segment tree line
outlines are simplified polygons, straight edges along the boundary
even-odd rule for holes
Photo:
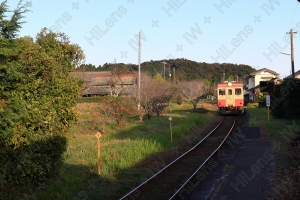
[[[159,74],[168,79],[170,79],[169,73],[173,79],[173,74],[175,69],[175,75],[177,80],[182,81],[186,81],[198,79],[206,79],[212,82],[219,82],[223,80],[228,80],[232,81],[238,78],[241,82],[245,80],[246,76],[257,70],[248,65],[243,64],[223,63],[213,63],[197,62],[181,58],[176,59],[164,60],[153,61],[153,60],[141,63],[141,71],[153,75]],[[75,71],[110,71],[114,74],[121,73],[135,73],[138,69],[138,65],[133,64],[115,63],[104,63],[106,64],[97,66],[90,64],[83,64],[76,68]],[[164,66],[163,62],[166,62],[164,71]]]

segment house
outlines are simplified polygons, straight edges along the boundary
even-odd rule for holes
[[[295,77],[295,78],[300,79],[300,70],[298,70],[298,71],[294,73]],[[290,75],[284,78],[285,79],[292,78],[292,75]]]
[[[245,92],[245,99],[254,100],[255,100],[256,97],[260,95],[259,87],[260,81],[269,81],[271,80],[276,82],[280,81],[279,74],[274,71],[270,70],[266,68],[264,68],[252,73],[246,77],[246,85],[244,86]]]
[[[109,71],[104,71],[106,72],[71,72],[71,75],[83,81],[83,88],[80,92],[81,97],[82,96],[88,96],[99,95],[103,96],[108,95],[113,96],[125,95],[134,91],[136,84],[136,74],[113,74]]]

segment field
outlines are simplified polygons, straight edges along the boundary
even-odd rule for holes
[[[211,119],[216,116],[216,108],[211,104],[200,102],[195,112],[192,105],[186,102],[180,105],[171,102],[171,107],[165,109],[165,114],[159,117],[153,117],[151,121],[144,117],[143,122],[140,123],[137,116],[133,116],[127,123],[120,127],[114,124],[105,126],[105,134],[102,134],[101,141],[101,174],[98,176],[97,163],[97,139],[95,135],[98,131],[102,132],[102,127],[97,126],[93,129],[95,121],[92,117],[92,113],[98,110],[99,108],[97,103],[79,103],[77,107],[79,118],[78,122],[72,126],[67,134],[68,142],[67,150],[64,155],[65,161],[61,170],[53,173],[53,177],[49,182],[40,184],[38,188],[29,186],[22,188],[16,193],[12,193],[5,199],[31,199],[29,198],[45,199],[118,199],[151,175],[165,164],[157,158],[164,154],[171,155],[173,150],[179,146],[185,145],[186,137],[192,129],[206,126],[207,118]],[[293,120],[275,119],[271,116],[268,122],[267,108],[260,108],[255,104],[249,104],[246,109],[250,114],[249,126],[261,127],[261,133],[263,138],[267,138],[273,140],[276,163],[276,177],[274,177],[274,187],[277,192],[282,188],[282,181],[286,181],[286,174],[282,173],[286,168],[295,165],[287,155],[290,139],[299,125],[299,121]],[[172,143],[170,140],[170,124],[169,117],[172,117]],[[280,195],[285,195],[281,190]]]
[[[95,122],[91,116],[93,112],[98,110],[98,103],[79,103],[77,107],[79,114],[79,119],[77,123],[73,125],[67,134],[68,142],[67,150],[64,155],[65,161],[61,170],[53,175],[53,179],[46,183],[41,184],[36,190],[28,186],[23,194],[23,198],[32,197],[39,199],[117,199],[129,191],[152,174],[155,169],[158,168],[160,163],[156,163],[150,167],[153,158],[163,153],[170,152],[184,141],[185,136],[193,129],[207,125],[207,119],[212,119],[216,114],[216,108],[210,104],[199,103],[196,111],[192,110],[193,106],[187,102],[180,105],[173,103],[170,104],[170,108],[166,108],[164,116],[154,117],[149,121],[145,116],[142,123],[138,122],[138,117],[132,117],[129,122],[121,127],[119,127],[114,124],[105,126],[105,133],[101,137],[101,175],[98,175],[97,168],[97,139],[95,135],[98,131],[102,131],[102,127],[97,126],[92,130],[93,125]],[[169,117],[172,117],[172,143],[170,136],[170,124]]]

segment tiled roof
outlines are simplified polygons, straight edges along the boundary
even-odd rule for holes
[[[113,74],[109,71],[102,71],[98,72],[92,71],[94,72],[71,72],[71,75],[84,81],[93,81],[91,80],[95,77],[93,76],[110,75]]]
[[[109,94],[111,89],[116,93],[126,94],[132,92],[135,86],[136,82],[136,74],[113,74],[112,75],[110,71],[107,71],[103,72],[71,72],[71,75],[80,79],[84,81],[83,85],[85,89],[83,91],[79,91],[81,95],[107,95]]]
[[[300,70],[299,70],[293,74],[296,76],[300,74]],[[284,79],[288,78],[292,78],[292,75],[290,75],[284,78]]]
[[[261,69],[257,71],[250,74],[249,76],[254,76],[261,73],[262,72],[268,72],[277,76],[279,75],[277,72],[270,70],[266,68],[262,68],[264,69]]]
[[[94,75],[94,78],[110,78],[125,77],[136,77],[136,74],[113,74],[115,75],[111,74],[106,74],[100,75],[96,74],[98,75]]]
[[[275,76],[279,76],[279,73],[276,72],[268,69],[267,68],[263,68],[263,69],[258,70],[252,73],[245,78],[255,77],[254,76],[261,73],[262,72],[268,72],[275,75]]]

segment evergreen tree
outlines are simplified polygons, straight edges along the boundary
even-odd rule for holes
[[[9,185],[24,184],[28,182],[37,184],[44,181],[53,175],[53,171],[57,171],[62,162],[62,155],[66,148],[66,139],[64,134],[68,128],[76,119],[76,114],[74,109],[79,88],[79,84],[77,80],[72,77],[69,72],[81,63],[84,58],[83,52],[79,46],[75,44],[71,44],[67,36],[62,33],[54,33],[44,27],[38,35],[35,40],[30,37],[17,38],[17,33],[22,23],[23,14],[27,12],[24,4],[23,6],[21,0],[11,20],[5,20],[5,14],[9,12],[6,0],[0,4],[0,22],[1,26],[0,49],[0,162],[1,169],[0,174],[0,192],[2,187],[9,187]]]

